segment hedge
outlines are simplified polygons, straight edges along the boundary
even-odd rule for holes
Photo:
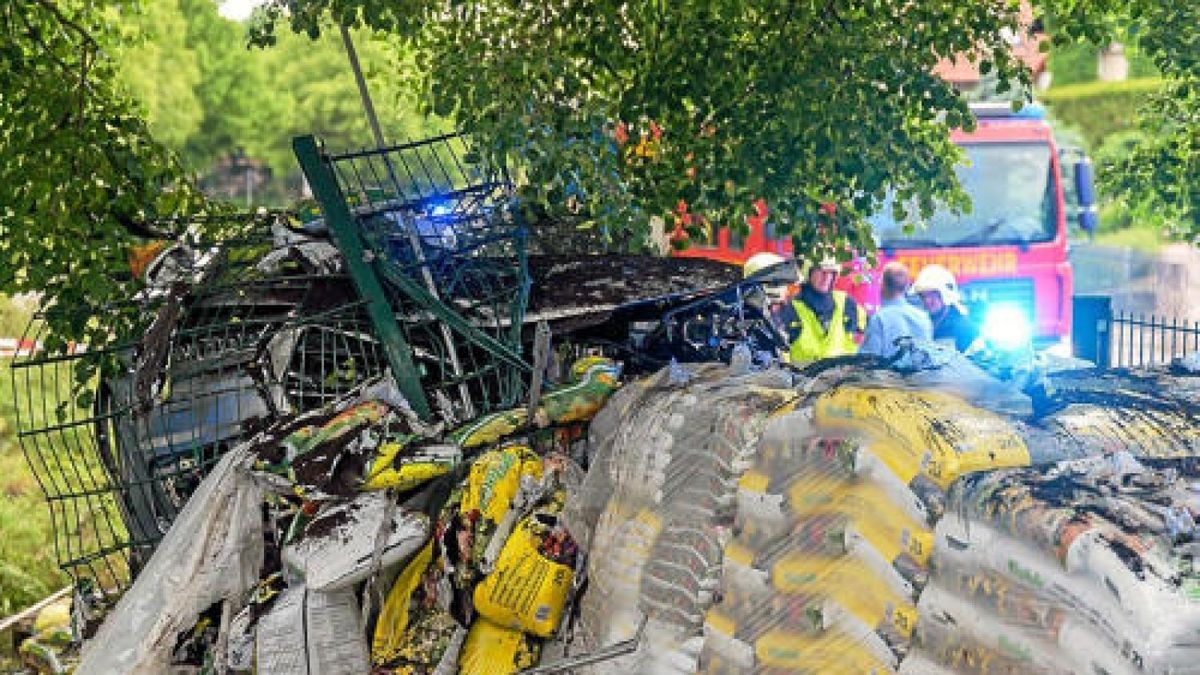
[[[1057,119],[1081,130],[1089,150],[1097,150],[1108,135],[1134,127],[1137,108],[1162,86],[1162,80],[1158,78],[1141,78],[1117,82],[1092,82],[1051,88],[1039,94],[1040,101],[1044,102]]]

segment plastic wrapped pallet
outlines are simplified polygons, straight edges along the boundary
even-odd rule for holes
[[[707,613],[701,667],[706,672],[890,672],[907,652],[916,617],[915,592],[926,576],[932,535],[923,503],[865,446],[819,432],[810,409],[802,409],[774,417],[761,437],[752,467],[739,480],[735,534],[724,550],[721,601]]]
[[[785,371],[739,373],[721,365],[670,368],[641,383],[633,383],[615,396],[610,406],[626,411],[621,419],[607,418],[608,409],[598,416],[593,427],[593,464],[582,490],[567,506],[568,521],[584,531],[580,538],[589,542],[589,589],[582,602],[580,621],[586,645],[601,647],[633,638],[644,616],[648,618],[640,652],[596,667],[595,673],[625,668],[635,672],[689,672],[695,668],[702,618],[720,583],[720,554],[734,513],[736,483],[771,412],[797,398]]]
[[[924,591],[920,605],[919,642],[924,653],[935,654],[938,661],[960,672],[974,663],[987,665],[985,672],[1058,673],[1108,673],[1112,675],[1131,675],[1139,670],[1084,621],[1072,616],[1056,616],[1054,621],[1029,620],[1019,616],[1005,616],[934,584]]]
[[[951,493],[953,509],[937,526],[935,584],[946,590],[938,601],[944,606],[956,602],[992,622],[980,631],[1014,641],[1024,634],[1031,652],[1074,672],[1194,672],[1200,653],[1200,604],[1196,600],[1200,577],[1193,566],[1195,523],[1198,507],[1194,462],[1160,462],[1157,468],[1148,467],[1125,453],[1037,469],[1009,470],[967,477]],[[922,622],[935,599],[922,595]],[[922,647],[926,653],[944,655],[951,652]]]
[[[789,451],[793,463],[787,469],[775,458],[749,470],[739,481],[737,525],[738,539],[748,555],[771,559],[803,547],[821,554],[844,554],[863,543],[909,582],[920,585],[926,574],[933,541],[925,505],[883,465],[868,447],[837,438],[825,437],[774,439],[770,429],[764,436],[761,453],[769,458],[773,450],[799,444],[807,449],[806,458]],[[772,428],[788,432],[796,413],[782,418]]]
[[[840,379],[809,399],[810,403],[773,420],[763,434],[751,468],[739,480],[735,534],[725,549],[720,602],[707,614],[702,667],[710,672],[789,672],[811,668],[821,673],[823,657],[836,658],[835,644],[845,650],[840,666],[824,668],[832,673],[852,662],[858,671],[893,669],[915,652],[914,664],[933,655],[913,638],[936,636],[937,623],[919,612],[916,605],[933,570],[934,526],[946,512],[949,490],[960,481],[983,477],[1000,470],[1082,457],[1100,451],[1078,444],[1057,442],[1052,434],[1002,412],[1005,406],[981,407],[950,391],[912,388],[911,380],[843,369]],[[1071,645],[1100,644],[1098,632],[1076,617],[1051,638],[1021,626],[1010,637],[1037,638],[1047,645],[1071,636]],[[813,644],[809,657],[789,666],[772,660],[773,648],[784,635],[795,637],[795,645]],[[1069,661],[1048,650],[1042,664],[1050,670]],[[1001,647],[986,640],[970,647],[987,656]],[[1109,650],[1106,663],[1124,665],[1119,650]],[[939,656],[954,652],[942,645]]]

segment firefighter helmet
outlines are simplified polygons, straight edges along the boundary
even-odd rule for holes
[[[743,265],[743,274],[745,278],[752,276],[767,269],[786,262],[785,258],[777,254],[769,252],[759,252],[750,257]]]
[[[924,267],[918,274],[912,285],[912,292],[918,294],[928,292],[938,292],[944,304],[962,307],[961,294],[954,276],[950,271],[941,265],[932,264]]]

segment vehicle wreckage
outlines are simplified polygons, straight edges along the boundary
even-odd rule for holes
[[[1200,385],[1190,361],[1157,371],[1052,370],[1015,386],[938,344],[910,344],[892,361],[856,356],[787,366],[774,361],[781,340],[765,316],[762,279],[710,261],[641,257],[563,249],[579,232],[521,221],[503,175],[463,163],[463,138],[447,136],[391,148],[335,156],[300,138],[296,150],[321,206],[322,219],[297,224],[274,214],[253,216],[244,236],[212,242],[192,227],[140,270],[147,289],[135,302],[148,319],[139,339],[16,359],[15,378],[57,382],[89,364],[99,372],[94,405],[80,408],[69,385],[56,402],[23,401],[21,442],[50,500],[60,561],[74,579],[73,646],[59,652],[31,637],[23,651],[37,668],[91,673],[231,672],[290,673],[739,672],[1185,672],[1195,660],[1200,575],[1193,571]]]

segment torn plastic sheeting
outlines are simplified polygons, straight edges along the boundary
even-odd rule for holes
[[[388,513],[388,495],[381,493],[365,493],[344,504],[333,505],[323,510],[307,525],[304,536],[297,542],[284,547],[282,554],[284,567],[292,571],[312,591],[329,591],[348,588],[366,579],[372,574],[377,535],[383,527],[385,535],[380,551],[379,565],[385,568],[397,564],[410,557],[425,543],[429,533],[429,519],[425,514],[409,512],[399,507],[392,509],[390,524],[383,522]]]
[[[1031,414],[1033,410],[1032,401],[1014,382],[1002,381],[989,374],[952,346],[934,342],[922,342],[913,344],[894,366],[904,372],[902,386],[922,390],[938,390],[964,398],[972,404],[998,414],[1022,418]]]
[[[267,613],[260,619],[256,629],[256,672],[262,675],[361,675],[371,671],[358,602],[350,589],[327,592],[314,591],[299,585],[287,588]]]
[[[196,490],[144,568],[101,627],[95,637],[85,644],[79,668],[80,673],[134,673],[157,674],[167,671],[178,633],[191,627],[203,611],[218,601],[242,599],[257,581],[263,560],[262,490],[249,475],[249,449],[244,444],[226,454]]]
[[[284,265],[291,260],[301,263],[308,274],[335,274],[340,272],[343,266],[343,256],[337,248],[326,240],[314,238],[291,230],[280,224],[276,223],[272,225],[273,249],[260,259],[256,266],[259,271],[270,274],[285,272]]]

